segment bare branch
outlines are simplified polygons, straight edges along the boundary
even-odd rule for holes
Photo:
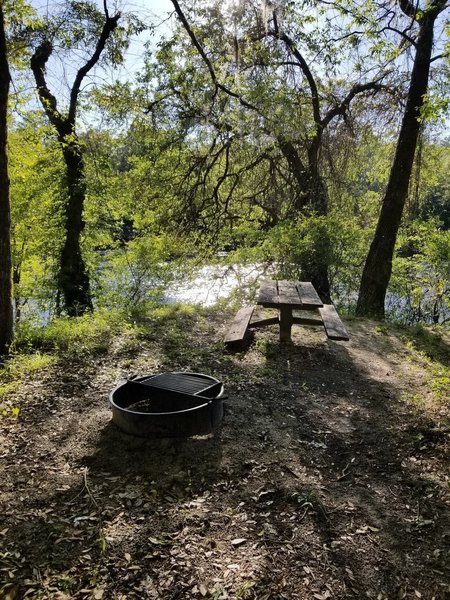
[[[403,31],[395,28],[391,26],[387,26],[378,31],[377,33],[380,34],[387,30],[392,31],[398,34],[404,38],[410,44],[415,47],[416,47],[416,41],[405,33],[405,30]],[[411,28],[409,27],[408,26],[407,30]]]
[[[450,52],[444,52],[430,59],[430,63],[431,63],[442,58],[445,58],[450,56]]]

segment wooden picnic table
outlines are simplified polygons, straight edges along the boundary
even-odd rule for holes
[[[349,336],[333,304],[323,304],[319,296],[311,282],[300,282],[280,280],[266,280],[261,282],[257,300],[257,305],[278,310],[278,316],[262,319],[252,320],[253,311],[255,307],[243,307],[237,313],[225,338],[225,343],[232,345],[242,342],[248,329],[278,323],[280,328],[280,342],[291,342],[291,329],[293,324],[313,325],[323,327],[328,338],[334,340],[348,340]]]
[[[267,308],[274,308],[279,310],[280,341],[291,341],[291,328],[294,321],[294,316],[293,311],[296,309],[300,310],[315,311],[324,306],[311,282],[302,282],[284,281],[266,280],[261,283],[259,293],[257,299],[257,304]]]

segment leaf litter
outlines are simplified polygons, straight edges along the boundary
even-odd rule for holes
[[[143,373],[148,360],[168,370],[184,369],[184,352],[164,354],[164,345],[143,342],[133,358],[122,354],[120,341],[106,354],[79,365],[61,358],[60,364],[23,383],[10,400],[21,409],[17,417],[0,419],[3,473],[0,566],[0,598],[109,599],[125,600],[187,598],[267,600],[349,598],[387,600],[405,598],[445,599],[450,590],[447,576],[449,533],[448,435],[424,437],[423,431],[436,431],[448,417],[445,407],[422,409],[404,400],[406,388],[412,395],[423,392],[426,378],[410,377],[407,366],[398,361],[400,339],[391,335],[392,355],[377,346],[376,330],[357,322],[348,325],[353,340],[348,344],[326,342],[321,335],[305,328],[294,329],[294,344],[266,355],[263,344],[278,345],[276,328],[258,332],[259,341],[237,356],[224,352],[217,363],[217,350],[226,322],[214,312],[190,346],[199,356],[195,371],[208,372],[224,381],[229,395],[222,426],[214,437],[197,440],[147,440],[129,437],[113,427],[106,399],[112,386],[131,371]],[[419,445],[413,436],[419,425],[422,437]],[[62,382],[59,372],[68,374]]]

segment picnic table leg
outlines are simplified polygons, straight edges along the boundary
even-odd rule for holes
[[[291,328],[293,323],[293,319],[292,308],[288,307],[280,307],[280,342],[291,342]]]

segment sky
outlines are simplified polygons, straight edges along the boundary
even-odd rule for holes
[[[107,0],[109,13],[113,15],[116,11],[135,14],[145,22],[156,26],[154,32],[145,31],[138,36],[133,38],[126,53],[124,64],[117,68],[93,68],[83,82],[82,89],[86,89],[95,84],[113,84],[114,82],[128,79],[142,67],[145,43],[156,44],[161,35],[168,30],[172,21],[173,6],[170,0]],[[74,51],[62,58],[55,51],[47,64],[47,81],[51,91],[59,99],[61,109],[64,102],[68,101],[70,90],[77,71],[86,59],[86,55],[77,57]],[[34,7],[41,16],[51,16],[56,7],[63,5],[63,1],[53,0],[30,0],[30,4]],[[95,0],[99,8],[103,11],[103,0]]]

